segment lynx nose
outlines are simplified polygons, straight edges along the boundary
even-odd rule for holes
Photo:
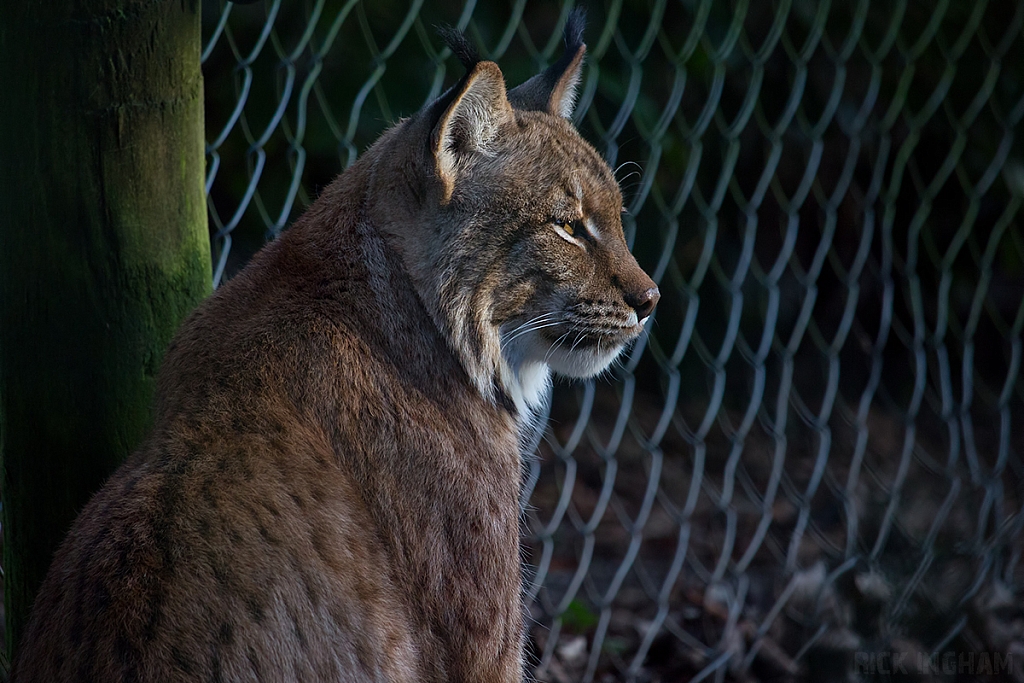
[[[626,296],[626,303],[634,309],[636,313],[638,321],[642,321],[652,313],[660,298],[660,290],[656,287],[652,287],[639,294],[630,294]]]

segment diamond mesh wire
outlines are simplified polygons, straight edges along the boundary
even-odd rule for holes
[[[557,387],[548,427],[524,490],[531,663],[539,680],[847,680],[872,677],[894,663],[922,675],[1024,674],[1024,620],[1017,596],[1022,584],[1024,393],[1020,375],[1024,298],[1024,243],[1019,223],[1024,184],[1020,122],[1024,112],[1024,3],[1007,1],[609,0],[589,5],[588,59],[575,122],[612,165],[627,197],[626,237],[663,294],[652,330],[605,380]],[[497,60],[512,85],[556,58],[569,3],[510,0],[505,3],[331,0],[236,5],[206,1],[204,9],[208,192],[217,284],[231,276],[265,240],[276,235],[389,124],[435,97],[462,72],[432,28],[441,21],[465,30],[486,58]]]

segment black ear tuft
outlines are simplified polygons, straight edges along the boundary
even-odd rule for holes
[[[586,22],[586,11],[584,7],[577,5],[571,11],[567,19],[564,31],[564,39],[567,53],[575,54],[583,44],[583,35]]]
[[[436,26],[436,31],[444,41],[448,47],[464,66],[468,72],[478,63],[482,60],[477,50],[468,39],[463,32],[449,25],[448,24]]]
[[[577,90],[581,80],[585,48],[583,37],[586,16],[585,9],[576,6],[568,15],[564,31],[565,50],[562,56],[556,62],[540,73],[508,92],[508,99],[515,109],[526,111],[543,111],[565,118],[571,117],[576,102]]]

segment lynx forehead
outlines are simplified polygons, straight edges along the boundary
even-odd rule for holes
[[[40,591],[11,676],[14,681],[463,681],[522,683],[524,623],[518,534],[522,439],[546,393],[551,372],[581,378],[601,372],[639,333],[658,300],[658,290],[629,253],[621,228],[622,198],[609,168],[569,123],[583,59],[582,16],[575,12],[568,23],[566,54],[549,69],[509,92],[495,63],[479,61],[458,36],[451,45],[467,65],[467,74],[440,99],[387,132],[330,186],[301,218],[195,312],[180,330],[160,369],[153,432],[85,508],[58,552]]]

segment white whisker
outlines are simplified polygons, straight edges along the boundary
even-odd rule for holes
[[[547,364],[550,357],[561,343],[572,331],[571,330],[566,332],[557,339],[549,348],[545,355],[543,360],[544,364]]]
[[[562,323],[558,320],[536,325],[527,329],[523,329],[507,339],[503,340],[502,347],[503,347],[518,337],[542,329],[559,325]]]
[[[549,312],[544,314],[537,316],[521,324],[508,333],[503,335],[500,343],[502,350],[508,344],[518,337],[545,328],[555,326],[562,323],[560,319],[551,320],[561,314],[556,312]]]
[[[634,172],[642,172],[642,168],[638,162],[632,161],[625,161],[616,168],[613,173],[613,176],[617,177],[618,172],[627,166],[631,164],[637,167],[638,171]]]
[[[620,186],[627,180],[635,175],[636,176],[642,178],[642,173],[638,171],[632,171],[622,178],[619,182]]]
[[[512,330],[502,333],[503,337],[513,336],[525,327],[550,319],[552,316],[556,315],[555,312],[549,312],[534,317],[520,324]]]
[[[584,338],[586,330],[583,330],[578,334],[576,339],[570,349],[569,353],[571,354],[579,343]]]

